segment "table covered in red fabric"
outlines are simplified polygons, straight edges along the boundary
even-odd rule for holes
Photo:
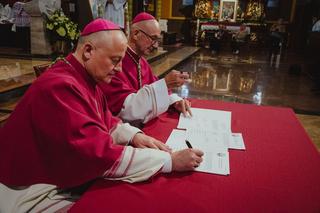
[[[164,174],[159,174],[145,182],[132,184],[105,180],[100,180],[95,183],[72,208],[70,212],[185,212],[209,212],[300,212],[320,212],[320,155],[291,109],[223,102],[219,101],[209,101],[192,99],[192,106],[197,107],[211,109],[232,111],[232,132],[242,132],[246,147],[246,151],[230,150],[230,176],[225,176],[195,172],[191,172]],[[173,128],[177,128],[178,116],[176,112],[164,114],[148,123],[144,129],[145,133],[163,141],[167,139]]]

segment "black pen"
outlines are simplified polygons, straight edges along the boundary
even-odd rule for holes
[[[191,148],[193,148],[191,144],[188,140],[185,140],[186,144],[188,147],[189,148],[193,149]]]

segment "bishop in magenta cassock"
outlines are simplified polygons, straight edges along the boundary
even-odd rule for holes
[[[151,68],[144,56],[149,55],[154,49],[158,47],[161,32],[158,21],[150,14],[144,12],[137,15],[132,22],[128,46],[125,56],[122,62],[122,72],[118,73],[112,80],[110,84],[102,83],[99,85],[107,98],[111,112],[124,120],[134,124],[145,123],[166,111],[172,104],[178,111],[182,111],[184,114],[191,113],[188,101],[183,99],[176,94],[171,94],[169,89],[182,85],[188,77],[188,74],[176,71],[172,71],[164,78],[159,80],[152,72]]]
[[[133,182],[142,181],[159,172],[169,172],[173,170],[181,170],[175,166],[175,154],[164,151],[168,149],[161,142],[143,134],[140,130],[122,122],[110,114],[105,97],[96,83],[100,81],[108,82],[119,69],[127,46],[126,38],[118,26],[108,21],[101,19],[97,19],[85,27],[81,35],[76,51],[53,65],[33,83],[27,91],[7,122],[0,130],[0,212],[39,212],[49,206],[59,204],[61,208],[67,208],[72,202],[67,201],[65,197],[59,193],[60,189],[75,187],[97,178],[103,178]],[[133,148],[138,143],[154,143],[158,149],[147,149]],[[189,164],[198,165],[201,161],[201,152],[193,151],[199,158],[189,159]],[[185,166],[182,170],[193,170]],[[186,157],[188,152],[184,152]]]

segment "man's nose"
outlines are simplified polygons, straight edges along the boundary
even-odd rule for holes
[[[114,67],[114,71],[119,72],[121,72],[122,68],[122,62],[121,61]]]
[[[155,49],[159,47],[159,42],[157,40],[153,45],[153,46]]]

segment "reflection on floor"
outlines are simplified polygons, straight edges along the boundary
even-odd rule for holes
[[[269,62],[267,54],[261,50],[257,51],[251,50],[246,53],[238,55],[233,55],[229,53],[223,53],[219,55],[213,55],[209,50],[203,50],[176,69],[183,71],[189,72],[192,80],[181,88],[176,90],[177,93],[184,97],[207,99],[213,99],[234,102],[285,107],[289,107],[294,109],[296,113],[303,114],[297,116],[305,128],[311,138],[320,150],[320,94],[312,92],[313,83],[306,74],[302,68],[302,73],[291,73],[288,71],[293,64],[300,64],[303,68],[305,61],[295,54],[288,53],[283,57],[279,67],[275,69],[274,65]]]

